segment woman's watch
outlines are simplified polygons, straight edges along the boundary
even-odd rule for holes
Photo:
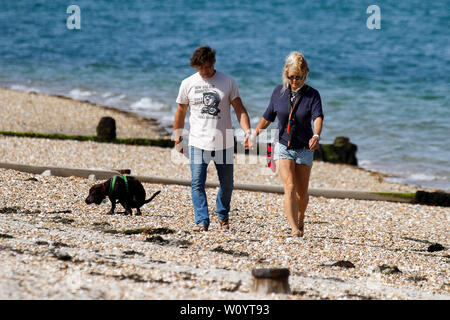
[[[320,139],[320,135],[316,134],[314,134],[313,137],[317,137],[318,139],[319,141]]]

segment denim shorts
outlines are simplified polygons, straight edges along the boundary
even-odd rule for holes
[[[301,149],[289,149],[284,145],[280,143],[276,143],[274,150],[274,160],[285,159],[294,160],[298,164],[304,164],[312,167],[313,162],[314,150],[309,149],[305,148]]]

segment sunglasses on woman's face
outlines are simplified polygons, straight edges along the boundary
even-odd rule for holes
[[[303,76],[288,76],[289,81],[290,80],[295,80],[293,79],[298,80],[304,79],[303,78]]]

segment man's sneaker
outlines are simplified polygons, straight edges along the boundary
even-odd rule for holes
[[[194,227],[194,231],[200,232],[207,231],[207,228],[203,225],[197,225]]]

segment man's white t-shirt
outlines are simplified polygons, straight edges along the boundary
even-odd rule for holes
[[[212,78],[203,79],[198,72],[183,80],[181,84],[176,102],[179,104],[188,104],[190,109],[190,116],[189,121],[190,125],[189,140],[189,144],[198,148],[209,151],[226,149],[234,147],[234,139],[230,111],[230,103],[240,95],[235,80],[231,77],[223,73],[216,71]]]

